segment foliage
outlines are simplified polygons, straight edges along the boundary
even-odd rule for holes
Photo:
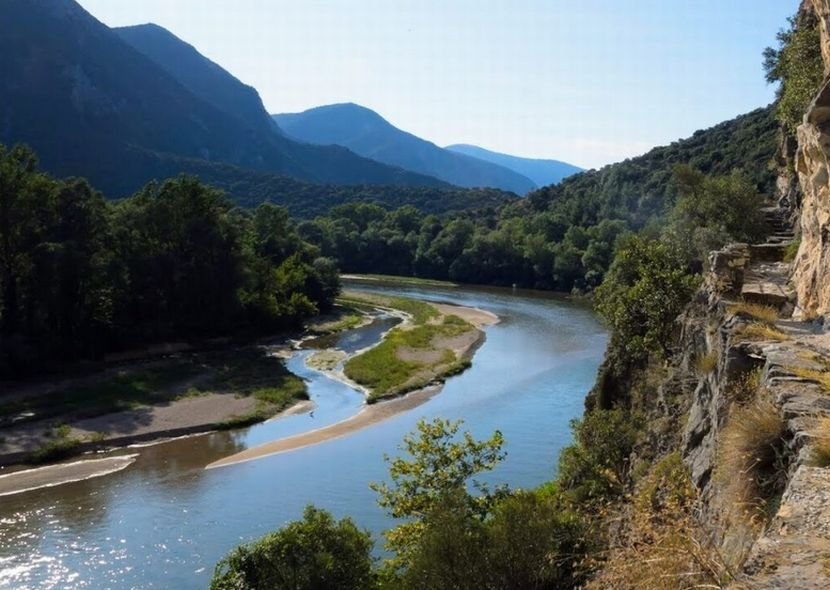
[[[298,229],[303,238],[319,246],[324,255],[337,259],[344,271],[354,273],[377,273],[481,284],[509,285],[562,290],[592,290],[602,282],[621,236],[667,219],[680,193],[673,175],[676,166],[683,163],[706,175],[727,177],[705,182],[707,202],[699,212],[688,197],[686,201],[687,214],[678,217],[692,221],[703,215],[712,225],[709,238],[704,231],[698,231],[701,245],[725,238],[721,218],[715,214],[718,205],[727,201],[730,222],[724,230],[742,236],[746,234],[743,223],[757,220],[751,210],[746,220],[740,216],[747,211],[728,202],[732,198],[740,199],[741,208],[755,202],[758,193],[771,193],[774,187],[774,172],[768,165],[776,150],[777,126],[770,108],[759,110],[707,130],[696,132],[694,136],[629,160],[569,177],[559,185],[543,188],[522,200],[460,213],[447,213],[439,217],[409,206],[390,211],[376,203],[350,203],[333,208],[327,215],[301,223]]]
[[[789,28],[778,31],[778,48],[768,47],[764,52],[764,66],[768,83],[780,82],[778,93],[777,117],[785,126],[790,134],[794,134],[810,104],[820,88],[824,77],[820,38],[817,19],[811,13],[803,12],[800,20],[791,17]]]
[[[683,256],[671,244],[634,235],[619,249],[605,281],[596,292],[596,308],[611,327],[611,351],[620,351],[616,358],[610,359],[618,365],[643,363],[652,352],[662,356],[667,354],[672,347],[675,320],[690,299],[698,283],[698,279],[689,273]]]
[[[309,506],[305,510],[302,520],[293,522],[253,543],[236,548],[217,565],[210,588],[214,590],[326,590],[334,588],[345,590],[368,590],[375,587],[371,553],[373,543],[368,532],[362,531],[348,518],[337,521],[327,512]]]
[[[474,483],[481,495],[475,497],[467,493],[466,487],[470,478],[494,468],[505,456],[502,450],[504,439],[497,430],[490,439],[478,441],[468,432],[458,436],[461,423],[437,418],[431,422],[419,421],[416,432],[405,436],[401,448],[409,457],[387,458],[391,482],[372,483],[371,488],[379,494],[378,503],[394,518],[406,521],[386,532],[387,548],[395,554],[391,561],[393,569],[404,569],[412,563],[423,534],[428,527],[427,517],[447,502],[459,502],[466,513],[482,517],[493,497],[485,486]]]
[[[830,467],[830,417],[823,416],[816,419],[809,431],[810,441],[809,445],[810,451],[809,463],[814,466],[821,467]]]
[[[251,212],[237,210],[217,191],[187,176],[147,186],[134,197],[110,204],[83,180],[57,181],[37,172],[35,155],[24,147],[0,150],[0,377],[25,374],[74,359],[100,359],[107,353],[158,342],[272,330],[299,324],[305,318],[331,306],[340,289],[337,266],[300,238],[285,211],[267,203]]]
[[[674,177],[679,197],[669,217],[670,227],[664,232],[672,243],[683,247],[687,258],[701,265],[711,251],[719,248],[729,241],[750,242],[760,242],[767,231],[762,211],[763,197],[743,173],[735,172],[727,176],[708,176],[686,165],[679,165],[674,168]]]
[[[632,451],[639,432],[639,420],[619,407],[608,410],[596,409],[587,413],[582,420],[575,420],[572,424],[575,441],[560,454],[557,481],[561,489],[575,505],[588,505],[602,503],[622,493],[630,467],[628,458]]]

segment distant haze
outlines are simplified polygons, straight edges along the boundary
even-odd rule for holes
[[[198,50],[259,91],[269,112],[298,112],[323,104],[355,102],[382,113],[398,126],[439,145],[465,143],[527,157],[563,159],[588,168],[629,157],[770,102],[775,88],[765,85],[760,65],[762,48],[775,42],[775,33],[798,8],[798,0],[764,0],[673,2],[662,0],[494,0],[483,3],[479,0],[319,0],[312,2],[276,0],[144,0],[133,2],[106,0],[80,0],[85,7],[110,27],[155,22],[193,44]]]

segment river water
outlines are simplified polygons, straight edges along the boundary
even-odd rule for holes
[[[300,516],[305,505],[312,503],[339,516],[352,516],[358,525],[377,534],[392,523],[378,506],[368,484],[386,478],[385,454],[395,454],[397,445],[421,418],[440,417],[465,420],[464,428],[483,438],[500,429],[506,438],[507,458],[485,481],[529,488],[552,478],[560,449],[570,441],[569,421],[582,413],[584,396],[592,385],[606,345],[606,334],[586,305],[539,293],[501,290],[360,286],[367,289],[481,308],[499,314],[502,322],[486,329],[487,339],[475,356],[472,368],[447,382],[443,392],[420,407],[340,439],[246,463],[205,471],[205,464],[269,440],[334,423],[355,414],[362,401],[358,393],[304,366],[304,352],[288,361],[289,368],[309,380],[309,392],[317,405],[314,413],[286,417],[238,431],[215,433],[119,452],[140,454],[133,466],[113,475],[0,498],[0,589],[186,589],[207,587],[216,562],[235,545],[256,538]],[[341,336],[342,347],[363,346],[392,323],[378,324]]]

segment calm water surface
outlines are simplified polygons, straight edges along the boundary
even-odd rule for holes
[[[500,428],[506,437],[508,458],[487,480],[517,487],[533,487],[552,477],[559,450],[570,441],[568,422],[581,414],[584,396],[591,386],[606,344],[606,334],[586,306],[541,294],[492,290],[382,287],[373,285],[370,289],[479,307],[500,315],[501,323],[487,329],[487,340],[475,356],[472,369],[448,381],[443,392],[419,408],[346,437],[296,451],[210,471],[202,469],[208,463],[251,446],[342,420],[357,412],[362,400],[355,391],[304,367],[305,351],[289,361],[289,368],[309,380],[309,390],[317,405],[313,418],[306,414],[275,420],[243,430],[205,435],[122,452],[140,452],[137,462],[118,474],[0,499],[0,589],[183,589],[207,587],[215,563],[233,546],[255,538],[301,516],[304,505],[313,503],[339,516],[351,515],[359,525],[377,533],[391,525],[367,484],[386,478],[385,454],[394,454],[403,435],[413,429],[418,419],[438,416],[465,419],[465,427],[481,438]],[[389,319],[341,338],[342,348],[363,347],[393,323]]]

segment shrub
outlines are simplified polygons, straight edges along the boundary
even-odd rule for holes
[[[375,587],[371,553],[373,545],[369,532],[359,530],[348,517],[336,522],[328,512],[309,506],[305,510],[302,520],[293,522],[253,543],[236,548],[216,566],[215,572],[210,586],[211,590],[247,590],[272,589],[313,590],[332,588],[346,590],[368,590]]]
[[[728,387],[728,396],[731,401],[744,404],[753,400],[758,396],[761,386],[762,368],[758,367],[741,375],[730,383]]]
[[[575,438],[575,443],[564,449],[560,455],[558,481],[563,491],[577,504],[602,501],[622,493],[629,467],[629,458],[638,436],[639,428],[638,420],[620,408],[609,410],[594,410],[587,413],[583,419],[572,422]]]
[[[735,315],[744,316],[762,323],[770,325],[774,325],[779,320],[779,313],[777,309],[771,306],[752,303],[742,301],[729,306],[728,311]]]
[[[635,494],[631,514],[623,535],[619,537],[611,548],[598,576],[587,585],[588,590],[604,590],[608,588],[619,590],[676,590],[680,588],[723,588],[723,583],[733,578],[722,556],[696,517],[697,494],[679,454],[673,453],[656,464],[645,478]]]
[[[786,423],[775,406],[768,400],[761,399],[734,411],[722,433],[719,445],[720,463],[720,475],[727,484],[727,490],[734,498],[734,504],[745,508],[752,512],[762,508],[768,513],[786,486],[789,457]]]
[[[696,366],[697,372],[702,375],[706,375],[715,371],[718,365],[718,355],[716,351],[711,351],[697,359]]]
[[[757,341],[782,341],[789,340],[790,336],[778,329],[768,324],[757,322],[753,322],[743,327],[737,334],[744,340]]]

